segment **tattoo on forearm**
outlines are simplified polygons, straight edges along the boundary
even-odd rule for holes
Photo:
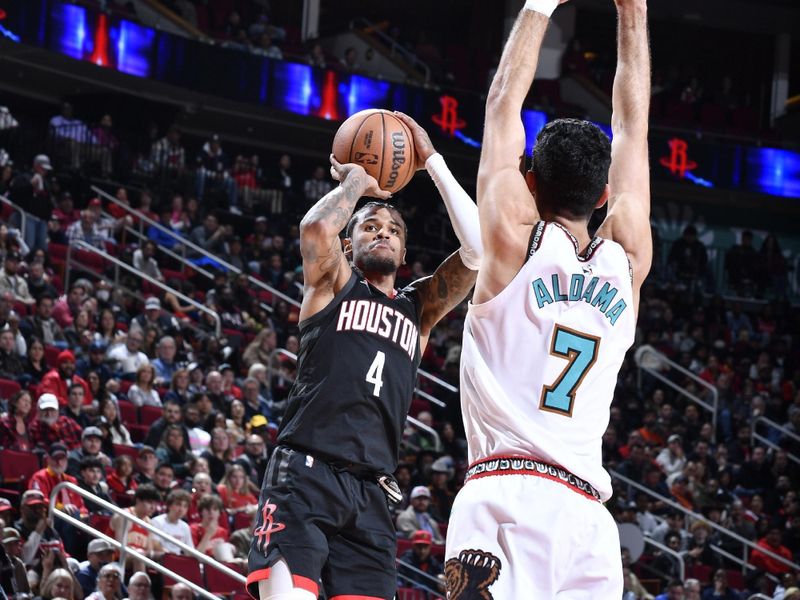
[[[324,221],[328,223],[339,231],[344,228],[351,216],[364,188],[364,178],[359,174],[350,174],[341,185],[327,194],[311,208],[303,219],[310,221]]]
[[[426,311],[430,310],[430,314],[443,315],[454,307],[466,297],[469,291],[474,285],[477,273],[464,266],[459,255],[455,253],[442,264],[433,276],[428,289]]]

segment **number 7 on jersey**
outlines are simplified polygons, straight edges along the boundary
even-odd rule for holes
[[[550,354],[569,361],[557,379],[550,385],[543,386],[539,409],[571,417],[576,393],[585,376],[596,361],[600,343],[600,338],[576,331],[561,325],[556,325],[554,331],[551,343]]]

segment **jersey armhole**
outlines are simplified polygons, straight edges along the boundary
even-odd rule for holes
[[[339,291],[325,308],[308,318],[298,323],[298,328],[301,334],[309,327],[326,316],[338,306],[346,295],[350,292],[355,285],[358,279],[357,273],[353,270],[350,278],[343,288]]]

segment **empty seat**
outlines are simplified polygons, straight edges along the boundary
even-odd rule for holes
[[[149,426],[150,425],[162,416],[163,413],[162,408],[158,407],[145,405],[139,409],[140,420],[140,424]]]
[[[0,379],[0,398],[7,399],[9,398],[19,391],[21,388],[20,384],[13,380],[5,379]]]
[[[167,569],[199,586],[203,587],[204,584],[200,568],[200,564],[196,558],[172,554],[165,554],[162,559],[162,565]],[[174,585],[178,582],[169,576],[164,574],[164,586],[170,586]]]
[[[22,484],[28,480],[40,468],[39,459],[37,455],[31,452],[25,452],[10,450],[3,450],[3,456],[0,462],[0,473],[5,484],[13,483]]]

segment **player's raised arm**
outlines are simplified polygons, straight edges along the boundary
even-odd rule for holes
[[[650,92],[650,58],[647,29],[647,0],[615,0],[618,12],[618,62],[612,91],[612,157],[609,175],[610,198],[608,216],[598,232],[600,236],[612,239],[622,245],[629,257],[633,273],[634,300],[637,309],[640,288],[650,269],[652,258],[652,242],[650,226],[650,183],[647,139]]]
[[[475,299],[480,303],[499,293],[514,277],[523,263],[531,227],[539,218],[528,187],[520,170],[520,162],[525,156],[525,132],[521,117],[521,110],[536,71],[540,49],[551,14],[560,0],[528,0],[518,16],[505,47],[487,97],[484,134],[478,177],[477,195],[483,244],[487,258],[492,264],[492,270],[483,270],[479,273]]]
[[[411,284],[418,290],[422,303],[420,323],[420,343],[423,350],[432,329],[438,321],[465,299],[474,285],[483,254],[477,206],[449,170],[442,155],[436,151],[426,131],[410,117],[396,111],[396,116],[406,124],[412,132],[417,156],[417,170],[427,169],[444,202],[454,230],[461,245],[459,249],[439,265],[433,275],[419,280]]]
[[[322,198],[306,213],[300,224],[300,247],[303,260],[304,294],[300,316],[301,320],[311,317],[327,305],[348,280],[352,271],[344,254],[339,234],[344,229],[352,215],[357,202],[364,195],[387,199],[391,194],[380,190],[374,178],[366,174],[362,166],[351,164],[341,164],[331,155],[331,174],[341,184]]]

